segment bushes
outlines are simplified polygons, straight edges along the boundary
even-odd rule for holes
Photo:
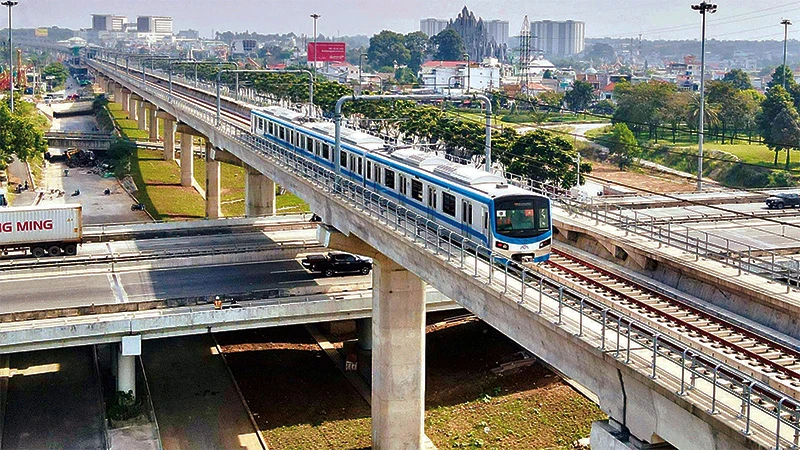
[[[118,391],[111,400],[107,411],[108,417],[111,421],[122,421],[132,419],[140,416],[143,412],[143,406],[141,402],[135,398],[132,392],[124,392]]]

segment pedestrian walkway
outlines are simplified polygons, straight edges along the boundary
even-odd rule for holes
[[[14,197],[12,206],[30,206],[36,204],[38,197],[33,180],[30,176],[28,165],[24,162],[20,161],[15,157],[13,161],[9,164],[7,174],[9,178],[8,183],[8,192],[13,194]],[[17,194],[16,185],[26,185],[27,182],[28,189]]]

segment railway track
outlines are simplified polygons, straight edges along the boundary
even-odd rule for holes
[[[582,295],[615,310],[645,323],[705,354],[712,356],[790,395],[796,399],[800,399],[800,351],[790,346],[696,307],[685,301],[662,294],[560,250],[554,250],[549,261],[537,270],[561,281]],[[573,298],[569,300],[578,303],[583,299]]]

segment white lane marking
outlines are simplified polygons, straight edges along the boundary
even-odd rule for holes
[[[113,294],[114,292],[115,299],[117,303],[128,303],[128,296],[118,277],[116,273],[108,273],[107,275]]]
[[[308,272],[304,269],[292,269],[288,270],[284,270],[276,271],[272,271],[271,274],[278,274],[291,273],[304,272]]]

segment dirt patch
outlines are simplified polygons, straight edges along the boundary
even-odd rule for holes
[[[588,436],[592,421],[604,418],[598,408],[567,385],[551,372],[538,364],[494,374],[491,370],[505,363],[523,358],[520,347],[483,322],[469,321],[455,325],[443,325],[443,317],[429,318],[429,324],[440,324],[428,328],[426,364],[426,433],[439,448],[539,449],[544,448],[570,448],[575,440]],[[302,327],[283,327],[218,335],[218,340],[271,449],[367,449],[371,443],[370,407],[355,391]],[[337,348],[351,335],[333,339]]]
[[[593,161],[593,169],[590,175],[599,179],[614,183],[656,193],[669,193],[692,192],[696,189],[696,183],[685,178],[670,174],[658,172],[646,169],[633,169],[625,171],[620,170],[614,165],[601,163]]]

